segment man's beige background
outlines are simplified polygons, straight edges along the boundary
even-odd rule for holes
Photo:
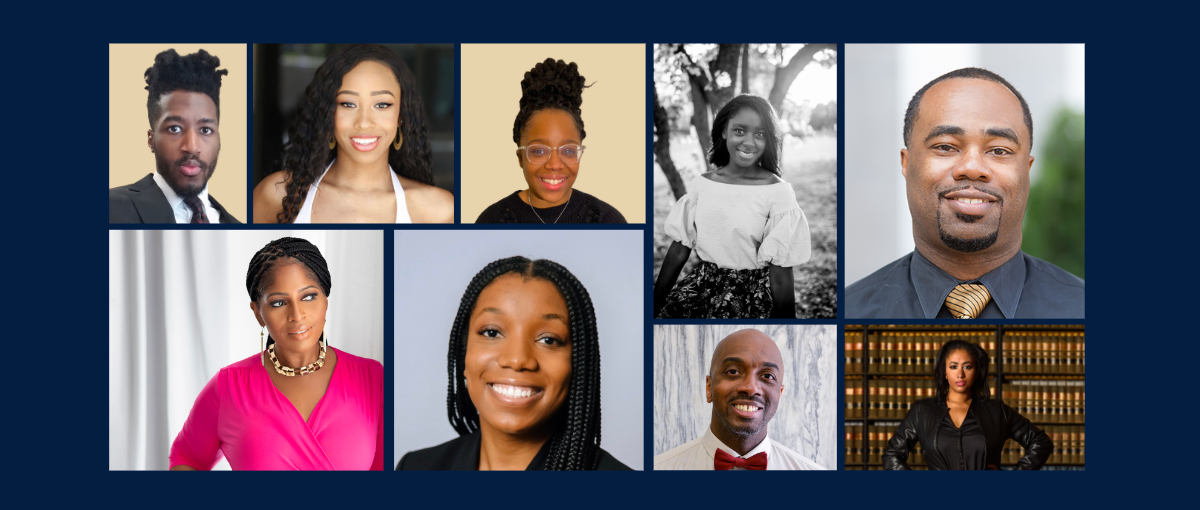
[[[515,191],[527,189],[512,138],[512,131],[521,95],[520,83],[525,73],[547,58],[576,63],[587,84],[595,84],[583,92],[582,115],[587,136],[583,142],[586,148],[574,187],[594,196],[616,208],[631,223],[645,223],[645,193],[646,149],[645,145],[646,45],[540,45],[526,44],[504,45],[465,45],[461,46],[461,223],[473,223],[484,209]]]
[[[153,65],[157,53],[173,48],[182,56],[204,49],[221,60],[218,69],[228,69],[230,73],[221,79],[219,130],[222,145],[217,166],[209,184],[209,192],[231,214],[241,222],[248,221],[246,200],[247,172],[247,83],[248,72],[247,48],[245,44],[114,44],[110,46],[109,70],[109,146],[110,188],[131,184],[156,171],[154,156],[147,144],[147,132],[150,128],[146,107],[147,93],[144,72]]]

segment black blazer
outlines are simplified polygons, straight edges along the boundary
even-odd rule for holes
[[[163,192],[154,181],[152,173],[147,176],[133,184],[110,189],[110,223],[159,223],[174,224],[176,219]],[[241,223],[224,209],[210,193],[209,198],[210,203],[220,214],[219,223],[236,224]]]
[[[404,455],[397,465],[395,470],[438,470],[473,471],[478,470],[481,435],[478,430],[471,434],[457,438],[437,446],[410,452]],[[597,470],[630,470],[632,469],[617,460],[601,448]],[[551,442],[547,441],[525,470],[544,470]]]
[[[1018,461],[1018,468],[1024,470],[1039,470],[1047,461],[1054,449],[1053,443],[1046,433],[1004,403],[994,400],[972,401],[968,411],[978,423],[985,437],[985,455],[988,466],[1000,467],[1003,445],[1009,437],[1024,447],[1026,454]],[[907,470],[906,460],[914,443],[919,442],[924,446],[926,466],[932,470],[949,470],[949,461],[941,456],[937,447],[937,435],[943,419],[949,411],[943,400],[935,397],[916,401],[912,406],[893,436],[883,454],[884,469]]]

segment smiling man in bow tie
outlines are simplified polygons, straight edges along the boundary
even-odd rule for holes
[[[735,332],[721,341],[715,349],[706,381],[707,401],[713,405],[710,426],[704,435],[654,458],[654,470],[820,470],[825,468],[774,442],[767,435],[767,425],[775,413],[783,391],[784,368],[781,353],[773,340],[760,331],[748,329]]]

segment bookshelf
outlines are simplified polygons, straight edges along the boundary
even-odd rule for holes
[[[959,339],[978,344],[988,352],[990,358],[988,382],[992,397],[1005,402],[1046,432],[1055,444],[1055,451],[1042,470],[1084,470],[1085,365],[1084,327],[1080,325],[1006,325],[1002,326],[956,325],[848,325],[844,327],[845,386],[845,470],[882,470],[882,451],[914,401],[934,396],[932,373],[938,351],[947,340]],[[1013,469],[1024,453],[1020,445],[1010,439],[1003,448],[1001,469]],[[908,461],[911,468],[924,469],[923,447],[918,444]]]

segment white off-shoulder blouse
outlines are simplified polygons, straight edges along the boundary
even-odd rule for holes
[[[811,255],[811,244],[808,224],[790,183],[784,182],[761,186],[725,184],[701,176],[690,181],[688,193],[675,204],[665,223],[665,232],[669,237],[696,251],[700,259],[727,269],[757,269],[772,264],[784,267],[792,267],[808,261]]]

